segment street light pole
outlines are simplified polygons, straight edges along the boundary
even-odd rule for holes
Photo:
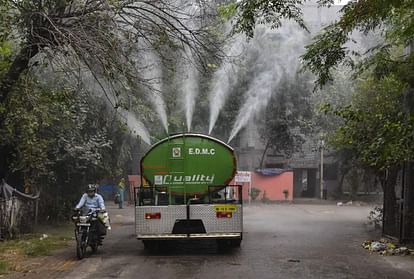
[[[321,142],[320,151],[321,149],[320,156],[321,156],[320,159],[320,195],[321,201],[323,198],[323,188],[324,166],[324,141],[322,138]]]

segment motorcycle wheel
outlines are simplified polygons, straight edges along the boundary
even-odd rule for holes
[[[76,238],[77,242],[76,249],[77,258],[80,260],[83,259],[86,253],[87,244],[85,243],[83,238],[86,236],[81,232],[79,233],[77,233]]]
[[[86,247],[79,242],[81,241],[77,241],[76,250],[77,258],[80,260],[84,258],[86,250]]]
[[[95,243],[91,245],[90,244],[93,253],[96,253],[98,250],[98,245],[99,244]]]

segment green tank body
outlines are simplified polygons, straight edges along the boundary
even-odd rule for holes
[[[215,186],[214,189],[217,190],[227,185],[234,178],[236,171],[236,160],[233,149],[228,145],[221,141],[212,137],[200,134],[177,134],[164,139],[153,145],[141,161],[142,186],[152,186],[168,188],[168,192],[172,195],[177,196],[202,196],[208,193],[210,186]]]

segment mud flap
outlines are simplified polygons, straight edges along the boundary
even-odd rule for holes
[[[197,219],[177,219],[175,222],[172,232],[174,234],[195,234],[206,233],[206,230],[202,221],[203,220]]]

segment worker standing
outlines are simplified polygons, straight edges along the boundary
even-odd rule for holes
[[[122,209],[123,207],[124,199],[125,183],[125,179],[123,178],[121,178],[120,182],[118,184],[119,201],[119,209]]]
[[[327,184],[325,180],[324,179],[322,183],[323,189],[323,200],[327,200],[327,194],[328,188]]]

